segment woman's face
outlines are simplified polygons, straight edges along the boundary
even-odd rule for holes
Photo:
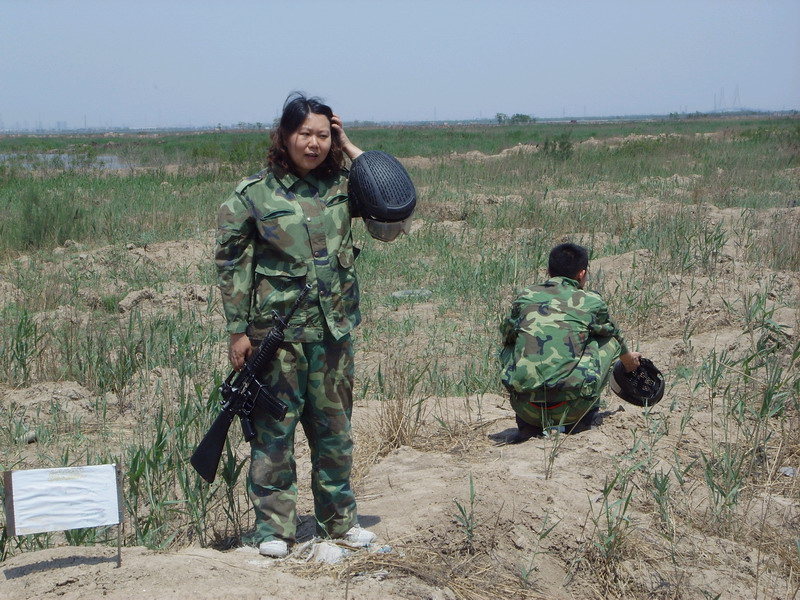
[[[288,154],[294,164],[299,175],[304,176],[324,162],[331,148],[331,129],[329,119],[324,114],[309,113],[306,119],[297,130],[290,135],[287,141]]]

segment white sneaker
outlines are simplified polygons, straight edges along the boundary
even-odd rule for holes
[[[366,529],[364,529],[359,526],[355,526],[349,529],[342,539],[343,543],[349,546],[359,548],[368,546],[377,538],[376,534]]]
[[[259,553],[263,556],[275,558],[282,558],[288,556],[288,546],[285,541],[278,539],[275,539],[263,542],[259,546]]]

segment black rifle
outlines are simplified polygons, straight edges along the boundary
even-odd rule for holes
[[[274,324],[268,335],[262,342],[258,351],[245,365],[240,372],[233,370],[219,389],[222,398],[221,411],[191,456],[190,462],[201,477],[210,483],[214,481],[229,429],[235,416],[239,415],[245,440],[249,442],[256,436],[251,414],[257,404],[262,404],[273,418],[280,422],[284,419],[288,408],[284,402],[274,396],[257,377],[274,357],[280,344],[284,341],[284,332],[292,316],[305,300],[312,286],[308,283],[285,317],[281,317],[277,312],[273,311]]]

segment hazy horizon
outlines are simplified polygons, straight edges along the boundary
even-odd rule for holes
[[[709,113],[722,110],[786,111],[800,109],[800,2],[785,0],[754,2],[735,0],[648,2],[621,1],[552,3],[517,0],[493,3],[487,0],[283,1],[232,0],[224,5],[208,0],[191,2],[143,0],[132,5],[93,0],[33,0],[0,5],[0,130],[206,127],[244,123],[271,124],[291,90],[323,97],[346,122],[447,122],[493,119],[496,113],[523,114],[542,119]]]

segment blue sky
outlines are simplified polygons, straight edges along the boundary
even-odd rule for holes
[[[0,129],[66,126],[115,127],[201,126],[247,122],[272,122],[289,92],[295,89],[323,97],[345,120],[406,121],[448,121],[492,117],[499,112],[548,118],[692,112],[737,107],[765,110],[800,109],[800,0],[679,0],[533,1],[511,0],[294,0],[290,1],[214,0],[0,0]]]

